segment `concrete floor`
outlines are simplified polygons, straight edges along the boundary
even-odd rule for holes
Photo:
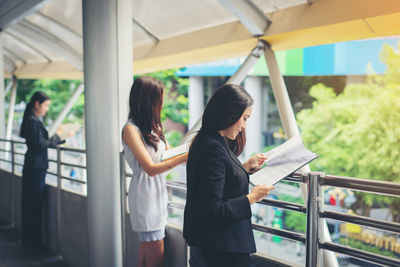
[[[59,261],[57,257],[46,252],[36,253],[35,254],[26,252],[17,242],[17,235],[14,229],[0,226],[0,267],[66,267],[66,265]]]

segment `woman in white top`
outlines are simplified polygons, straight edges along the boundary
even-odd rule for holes
[[[130,219],[133,230],[138,233],[139,239],[141,243],[140,248],[138,266],[163,266],[164,258],[164,245],[163,241],[165,234],[165,229],[167,221],[167,193],[166,182],[164,173],[182,163],[187,162],[187,153],[161,162],[162,155],[169,146],[163,134],[163,129],[160,118],[163,101],[164,85],[158,80],[151,77],[140,77],[133,83],[130,94],[129,105],[130,109],[128,122],[123,129],[122,135],[124,151],[124,155],[133,172],[128,197],[130,212]]]

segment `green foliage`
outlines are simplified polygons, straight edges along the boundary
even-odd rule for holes
[[[39,80],[18,80],[16,103],[24,102],[27,103],[30,99],[34,92],[39,91],[43,91],[48,94],[51,100],[51,103],[49,111],[46,116],[46,121],[51,120],[55,120],[58,115],[62,110],[69,99],[72,95],[74,91],[81,82],[81,81],[60,80],[44,79]],[[75,103],[68,116],[64,121],[64,123],[68,122],[77,123],[82,123],[84,111],[84,97],[82,94],[76,103]]]
[[[305,233],[306,231],[306,214],[287,210],[285,212],[285,222],[286,228],[291,229],[297,232]]]
[[[180,141],[181,141],[183,136],[181,132],[172,130],[165,134],[165,138],[166,138],[168,142],[171,147],[175,147],[179,145]]]
[[[339,243],[350,246],[350,247],[377,254],[382,255],[387,257],[398,258],[393,252],[381,249],[379,247],[366,244],[361,241],[350,238],[346,238],[342,237],[343,238],[339,238]]]
[[[285,216],[285,224],[286,228],[299,232],[305,233],[306,229],[306,215],[303,213],[296,212],[288,210],[284,210]],[[279,196],[279,200],[285,201],[293,203],[304,204],[304,200],[301,198],[294,197],[289,195],[282,194]],[[297,183],[293,183],[282,181],[282,183],[287,183],[291,185],[295,184],[298,185]]]
[[[388,67],[384,76],[371,75],[366,84],[352,84],[347,86],[342,94],[336,95],[333,89],[320,84],[313,86],[310,91],[311,96],[315,98],[312,108],[304,110],[298,113],[297,117],[302,133],[303,140],[308,148],[318,154],[319,158],[312,163],[312,169],[322,171],[333,174],[389,181],[400,182],[400,96],[400,53],[386,44],[381,54],[381,58]],[[400,221],[400,200],[369,194],[357,193],[358,202],[368,210],[373,203],[390,205],[394,220]]]

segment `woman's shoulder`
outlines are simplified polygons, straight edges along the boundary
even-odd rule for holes
[[[219,135],[219,133],[199,133],[196,137],[193,143],[192,148],[196,150],[203,151],[208,151],[225,150],[224,146],[226,146],[225,142],[222,136]]]
[[[36,125],[41,125],[42,123],[39,118],[32,114],[30,115],[29,115],[24,119],[24,123],[27,125],[31,125],[29,126]]]
[[[134,129],[138,131],[140,134],[141,132],[139,128],[133,121],[129,119],[125,124],[122,130],[123,132],[129,129]]]

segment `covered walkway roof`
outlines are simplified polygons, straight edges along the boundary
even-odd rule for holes
[[[385,72],[386,66],[380,59],[380,54],[385,44],[398,47],[400,41],[399,37],[387,37],[381,38],[353,41],[349,41],[303,48],[298,48],[276,52],[276,55],[282,75],[289,76],[310,76],[359,75],[366,75],[371,73],[382,74]],[[178,76],[232,76],[239,68],[244,61],[245,57],[237,58],[198,64],[185,67],[176,72]],[[248,75],[261,76],[268,76],[269,74],[264,57],[261,57],[255,65],[249,70]]]
[[[400,33],[400,2],[393,0],[282,0],[242,0],[184,0],[133,0],[132,32],[134,47],[134,74],[151,72],[163,69],[181,67],[193,64],[243,56],[256,46],[258,37],[268,41],[275,51],[382,36],[392,36]],[[48,78],[81,79],[83,75],[82,7],[81,0],[54,0],[50,1],[36,0],[1,0],[0,5],[0,27],[2,31],[1,37],[4,48],[4,63],[7,77],[12,71],[18,78]]]

